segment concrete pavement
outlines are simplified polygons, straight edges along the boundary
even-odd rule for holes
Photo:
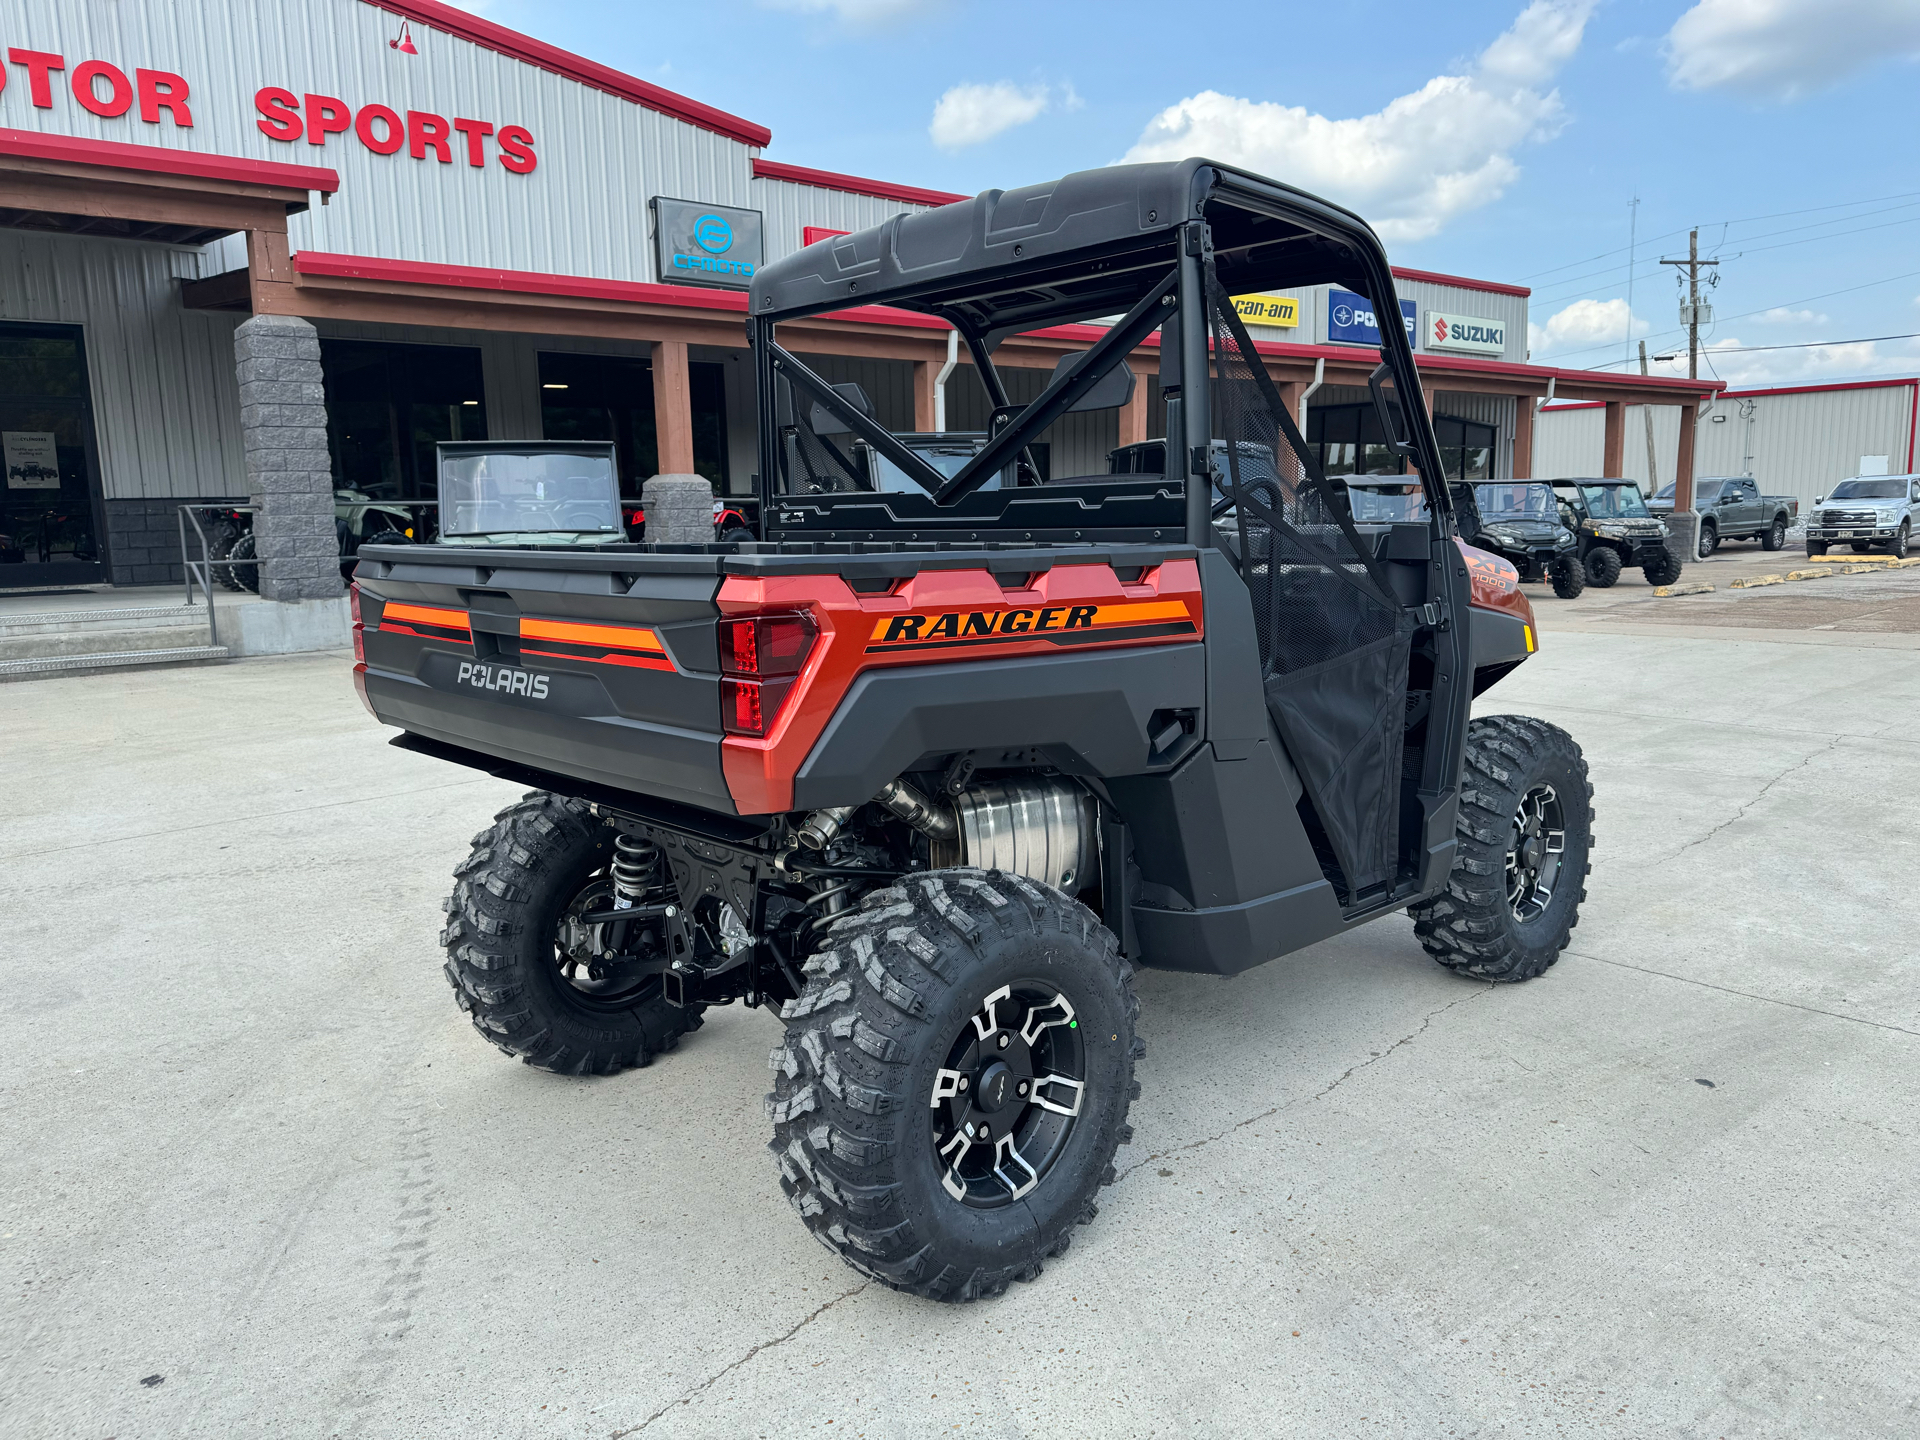
[[[942,1308],[870,1286],[810,1241],[778,1191],[761,1103],[777,1021],[731,1008],[649,1070],[584,1082],[529,1072],[480,1043],[451,1005],[434,942],[450,868],[512,788],[394,750],[353,698],[340,655],[31,683],[0,689],[5,1028],[0,1084],[0,1434],[1053,1435],[1913,1435],[1916,1431],[1916,1081],[1917,669],[1914,648],[1873,648],[1843,630],[1785,643],[1765,629],[1655,634],[1559,624],[1547,598],[1544,651],[1483,700],[1570,728],[1594,766],[1600,847],[1574,949],[1540,982],[1492,989],[1434,968],[1398,917],[1227,981],[1145,974],[1143,1095],[1101,1215],[1039,1282],[975,1307]]]

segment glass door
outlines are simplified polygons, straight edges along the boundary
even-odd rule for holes
[[[0,323],[0,450],[6,483],[0,490],[0,589],[91,583],[108,578],[101,545],[101,499],[84,342],[80,327]]]

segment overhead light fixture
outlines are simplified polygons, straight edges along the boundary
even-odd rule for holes
[[[480,402],[476,400],[466,400],[461,403],[465,406],[477,406]]]
[[[418,53],[411,36],[408,23],[404,20],[398,36],[388,41],[389,47],[407,55],[414,55]]]
[[[1673,361],[1678,357],[1674,354],[1665,354],[1652,357],[1655,362],[1662,362]]]
[[[569,388],[567,384],[561,383],[545,383],[541,388],[551,390],[564,390]]]

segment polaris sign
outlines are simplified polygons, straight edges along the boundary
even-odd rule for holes
[[[655,213],[655,235],[660,281],[671,284],[692,284],[747,289],[762,262],[762,214],[757,211],[710,205],[656,196],[651,203]]]
[[[1488,318],[1455,315],[1429,310],[1426,314],[1425,339],[1427,349],[1454,351],[1497,357],[1505,352],[1506,323]]]
[[[1327,336],[1328,341],[1376,346],[1380,345],[1380,335],[1373,302],[1365,297],[1339,288],[1332,288],[1327,294],[1328,311]],[[1411,346],[1415,343],[1416,307],[1413,302],[1401,301],[1400,306],[1404,326]]]

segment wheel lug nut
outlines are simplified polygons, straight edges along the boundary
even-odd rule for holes
[[[1000,1048],[1004,1049],[1010,1044],[1010,1038],[1007,1034],[1002,1034],[997,1043]]]
[[[1026,1096],[1028,1092],[1028,1083],[1022,1080],[1017,1087],[1017,1095]]]
[[[964,1091],[969,1088],[969,1080],[967,1077],[962,1077],[958,1083],[958,1089]]]

